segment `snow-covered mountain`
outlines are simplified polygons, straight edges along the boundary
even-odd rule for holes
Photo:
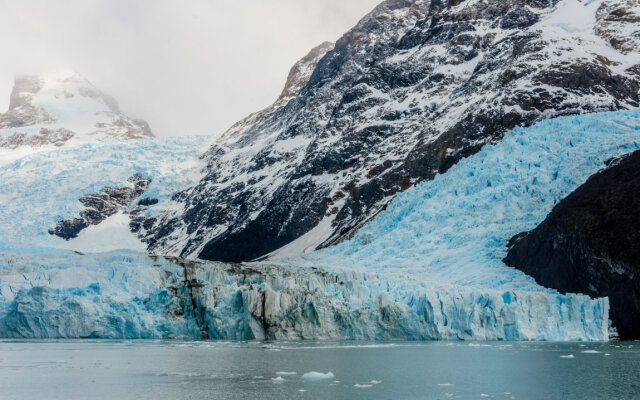
[[[335,44],[330,42],[325,42],[320,45],[315,47],[304,57],[297,62],[290,70],[284,87],[280,95],[276,101],[265,109],[251,114],[235,124],[224,133],[218,141],[222,142],[233,141],[235,140],[246,131],[287,104],[291,99],[295,98],[308,82],[315,68],[320,60],[326,53],[334,48]]]
[[[557,116],[636,108],[640,100],[640,58],[637,2],[629,0],[512,0],[431,0],[386,0],[348,32],[318,62],[309,79],[297,95],[243,121],[214,144],[205,155],[206,175],[196,186],[175,196],[178,204],[157,221],[147,238],[152,252],[215,260],[237,261],[297,255],[343,241],[378,214],[398,193],[444,173],[461,159],[477,153],[485,144],[498,142],[509,129]]]
[[[153,136],[150,127],[145,121],[124,115],[119,109],[117,102],[110,96],[102,92],[77,73],[68,71],[36,75],[20,75],[16,77],[14,87],[11,94],[9,110],[0,116],[0,163],[16,159],[23,155],[38,151],[104,141],[148,138]]]

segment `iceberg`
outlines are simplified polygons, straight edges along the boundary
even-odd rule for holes
[[[306,373],[302,375],[301,379],[310,380],[316,380],[331,379],[335,377],[333,373],[331,372],[324,373],[320,372],[312,371]]]

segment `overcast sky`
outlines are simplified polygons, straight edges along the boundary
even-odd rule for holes
[[[63,68],[76,70],[101,89],[115,97],[124,111],[147,120],[158,137],[198,133],[219,134],[242,117],[273,102],[283,87],[289,68],[313,47],[326,40],[335,41],[382,0],[60,0],[0,0],[0,113],[7,109],[14,75]]]

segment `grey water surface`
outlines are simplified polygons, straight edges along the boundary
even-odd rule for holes
[[[501,342],[475,343],[464,342],[374,343],[348,342],[187,342],[165,341],[22,341],[0,340],[0,399],[137,399],[450,399],[640,399],[640,342],[582,343]],[[303,374],[313,371],[334,376],[323,379],[304,379]]]

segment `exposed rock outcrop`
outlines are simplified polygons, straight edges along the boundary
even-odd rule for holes
[[[49,230],[49,234],[58,236],[66,240],[74,239],[81,231],[91,225],[98,225],[109,217],[121,211],[129,210],[135,200],[143,194],[150,184],[151,180],[137,174],[126,180],[132,185],[129,187],[108,187],[95,194],[88,194],[78,199],[86,208],[80,212],[79,217],[67,220],[59,221],[53,229]],[[140,213],[143,207],[154,204],[150,199],[142,199],[134,209],[136,215]],[[132,229],[134,232],[139,230],[139,226],[132,221]]]

